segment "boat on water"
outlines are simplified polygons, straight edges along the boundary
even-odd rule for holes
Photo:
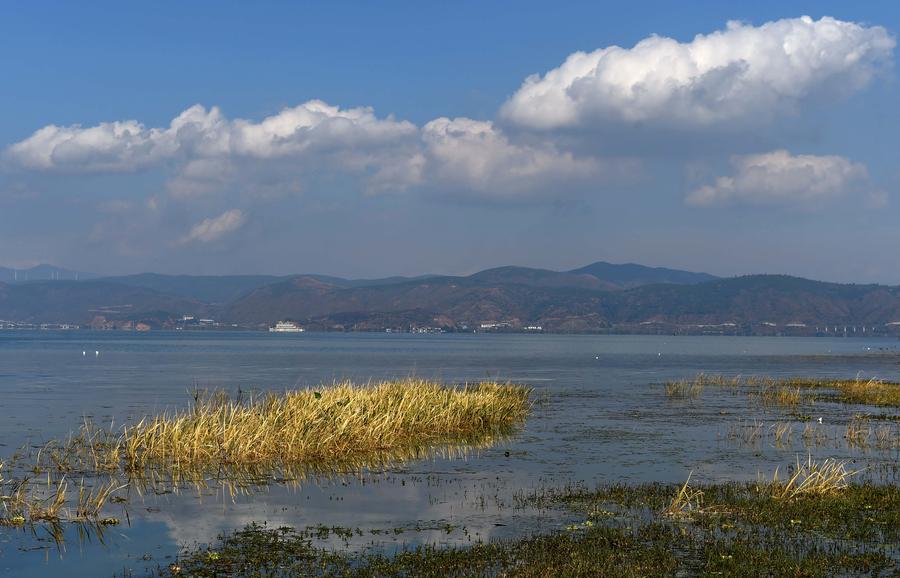
[[[290,321],[280,321],[275,325],[269,328],[269,332],[288,333],[298,333],[303,332],[306,330],[294,322]]]

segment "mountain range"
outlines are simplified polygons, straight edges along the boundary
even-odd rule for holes
[[[467,276],[434,275],[375,279],[349,279],[320,275],[267,276],[263,275],[210,276],[146,274],[94,278],[80,273],[78,282],[60,272],[50,272],[50,280],[35,280],[35,269],[28,272],[29,281],[9,280],[2,268],[0,274],[0,319],[8,323],[52,324],[65,323],[106,328],[154,327],[159,328],[220,327],[264,328],[280,320],[293,320],[311,329],[328,330],[459,330],[588,332],[796,333],[805,334],[860,331],[891,334],[900,324],[900,288],[880,285],[835,284],[779,275],[755,275],[723,279],[708,274],[639,265],[598,262],[574,270],[560,271],[512,266],[493,268]]]

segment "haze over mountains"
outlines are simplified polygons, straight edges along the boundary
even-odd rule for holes
[[[315,330],[367,330],[441,328],[448,330],[537,330],[567,332],[619,331],[628,332],[813,333],[840,332],[892,333],[900,319],[900,288],[877,285],[844,285],[776,275],[756,275],[724,279],[707,274],[630,264],[597,263],[566,272],[510,266],[485,270],[468,276],[427,276],[353,280],[321,275],[270,276],[266,275],[202,276],[146,274],[96,278],[81,274],[76,282],[73,272],[42,266],[9,278],[8,270],[0,268],[0,320],[19,323],[66,323],[108,328],[130,328],[139,323],[150,328],[192,328],[200,318],[206,319],[204,326],[262,328],[286,318]]]

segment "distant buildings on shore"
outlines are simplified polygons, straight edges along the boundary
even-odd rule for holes
[[[111,315],[96,314],[88,324],[60,322],[43,323],[0,319],[0,330],[71,330],[90,329],[100,331],[123,331],[144,332],[154,330],[262,330],[274,333],[301,333],[307,331],[346,332],[371,332],[428,334],[439,333],[574,333],[599,334],[719,335],[799,336],[850,337],[900,337],[900,320],[864,325],[839,324],[817,325],[796,320],[788,322],[762,321],[738,321],[687,323],[675,323],[658,318],[624,324],[594,326],[570,324],[568,319],[558,319],[539,324],[523,322],[519,319],[485,320],[471,325],[446,319],[435,319],[435,324],[409,322],[390,325],[380,320],[357,324],[331,324],[313,321],[303,325],[296,321],[282,320],[273,325],[259,324],[245,325],[186,315],[175,317],[150,317],[133,319]]]

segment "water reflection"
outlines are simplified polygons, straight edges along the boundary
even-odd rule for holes
[[[9,576],[104,575],[162,565],[183,546],[209,542],[220,532],[241,528],[250,521],[298,527],[336,526],[363,530],[350,540],[352,547],[396,546],[420,542],[464,544],[471,541],[561,527],[570,520],[517,505],[516,494],[578,482],[683,481],[692,470],[694,481],[753,480],[801,457],[855,459],[854,468],[868,467],[864,475],[881,482],[897,480],[897,451],[875,448],[875,428],[896,421],[872,420],[868,447],[846,443],[847,429],[855,414],[886,412],[818,401],[802,408],[811,420],[803,423],[780,408],[761,406],[740,393],[708,388],[696,399],[674,400],[667,397],[663,382],[704,373],[854,377],[858,374],[899,380],[897,342],[842,339],[544,336],[419,336],[313,335],[284,339],[261,334],[142,335],[9,333],[0,335],[0,392],[4,399],[0,454],[8,455],[24,444],[39,446],[65,434],[87,416],[106,425],[180,406],[192,386],[274,390],[346,379],[361,381],[415,375],[447,381],[471,381],[488,377],[532,384],[541,398],[521,433],[473,451],[410,455],[357,471],[252,473],[236,485],[218,473],[144,481],[125,490],[127,502],[110,505],[107,515],[118,517],[122,524],[104,528],[102,537],[65,525],[60,549],[43,529],[0,528],[0,574]],[[732,437],[731,433],[762,425],[751,444]],[[789,421],[794,431],[776,443],[774,428]],[[80,360],[82,349],[101,349],[99,359]],[[327,542],[342,546],[344,539],[330,533]],[[866,348],[878,348],[879,355],[866,354]]]

